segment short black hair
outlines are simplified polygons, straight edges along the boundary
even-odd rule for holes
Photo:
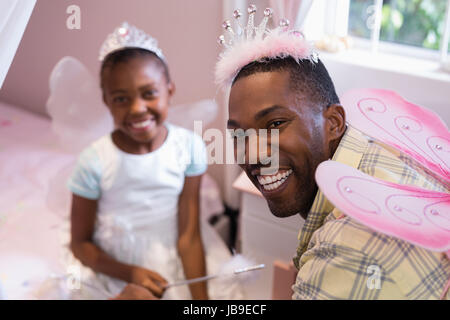
[[[134,47],[127,47],[109,53],[104,59],[102,63],[100,71],[101,86],[103,89],[103,76],[106,69],[111,68],[120,63],[125,63],[134,58],[139,57],[147,57],[155,59],[161,67],[166,78],[167,82],[170,82],[170,76],[168,67],[165,61],[153,52],[142,48]]]
[[[240,70],[234,79],[232,85],[238,80],[259,72],[288,71],[290,75],[290,80],[291,90],[301,94],[307,95],[312,103],[321,107],[320,111],[333,104],[340,104],[333,82],[327,70],[321,61],[314,62],[308,59],[301,60],[297,62],[294,58],[290,57],[285,58],[261,60],[249,63]]]

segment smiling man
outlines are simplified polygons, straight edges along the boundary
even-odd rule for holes
[[[227,41],[223,35],[218,40],[227,47],[221,55],[216,68],[216,80],[221,85],[230,87],[228,129],[279,130],[278,162],[279,171],[269,175],[262,174],[261,169],[269,165],[259,157],[257,164],[247,161],[240,165],[255,186],[259,189],[266,200],[272,213],[279,218],[299,214],[306,220],[300,232],[298,247],[294,262],[299,271],[294,287],[293,299],[435,299],[448,297],[445,287],[450,275],[450,262],[444,254],[426,250],[402,240],[376,232],[350,218],[333,206],[318,187],[314,178],[316,169],[320,163],[329,159],[339,162],[386,181],[417,186],[430,190],[449,192],[446,186],[414,166],[409,159],[396,150],[387,149],[381,144],[346,124],[344,111],[336,94],[333,83],[325,67],[301,35],[297,32],[288,30],[286,21],[282,21],[279,28],[273,30],[267,29],[265,24],[271,16],[271,10],[265,9],[263,22],[258,26],[252,25],[256,8],[250,5],[247,29],[242,33],[233,31],[228,21],[223,24],[231,39]],[[251,150],[252,139],[246,139],[245,151]],[[241,16],[239,11],[235,11],[236,19]]]
[[[316,64],[307,60],[299,64],[292,57],[263,63],[253,62],[242,68],[234,80],[230,95],[228,129],[279,129],[278,157],[280,177],[286,178],[275,181],[277,175],[261,175],[260,164],[245,164],[241,166],[266,199],[273,214],[279,217],[285,217],[299,213],[305,219],[313,201],[318,187],[313,183],[315,170],[320,163],[332,157],[345,131],[345,115],[325,67],[320,61]],[[265,188],[278,181],[284,181],[275,188]]]

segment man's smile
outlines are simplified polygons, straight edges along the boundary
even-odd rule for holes
[[[255,178],[253,181],[263,194],[265,196],[269,196],[279,192],[283,190],[288,184],[289,177],[294,171],[290,168],[288,169],[279,169],[276,173],[268,175],[262,175],[259,170],[252,170],[251,175]]]

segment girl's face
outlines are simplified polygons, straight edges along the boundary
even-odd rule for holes
[[[165,136],[164,122],[167,116],[169,101],[174,92],[174,87],[172,83],[167,81],[160,61],[153,57],[135,57],[126,62],[119,63],[105,70],[103,77],[103,98],[113,117],[116,128],[116,132],[121,136],[121,140],[127,146],[131,148],[161,140],[161,135]]]

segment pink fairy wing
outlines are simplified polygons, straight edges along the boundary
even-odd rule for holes
[[[445,181],[450,183],[450,133],[445,123],[434,112],[410,103],[392,91],[377,89],[356,89],[347,92],[342,96],[341,101],[345,109],[348,123],[360,131],[407,154]]]
[[[450,194],[425,190],[420,188],[396,184],[377,179],[346,165],[333,161],[326,161],[320,164],[316,172],[316,180],[320,189],[331,202],[346,215],[375,230],[388,235],[393,236],[430,250],[442,252],[450,250]]]

